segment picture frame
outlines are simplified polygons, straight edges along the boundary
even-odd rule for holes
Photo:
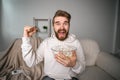
[[[41,37],[42,38],[50,37],[51,35],[51,19],[50,18],[46,19],[41,19],[33,17],[33,24],[37,29],[37,36]]]

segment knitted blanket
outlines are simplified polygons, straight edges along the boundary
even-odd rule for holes
[[[0,77],[5,77],[6,79],[4,80],[41,80],[43,72],[43,62],[42,62],[38,64],[33,67],[31,67],[31,68],[27,66],[22,57],[22,53],[21,48],[22,39],[20,38],[19,38],[15,40],[12,44],[7,50],[1,58],[0,61]],[[41,42],[43,40],[39,38],[31,38],[31,42],[33,47],[33,49],[35,52]]]

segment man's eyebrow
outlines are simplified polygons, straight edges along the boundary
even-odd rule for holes
[[[55,21],[55,23],[61,22],[59,21]]]
[[[68,21],[65,21],[65,23],[68,23]]]
[[[59,23],[61,21],[55,21],[55,23]],[[68,21],[64,21],[64,23],[70,23]]]

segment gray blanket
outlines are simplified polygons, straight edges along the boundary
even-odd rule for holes
[[[0,77],[5,77],[6,79],[4,80],[41,80],[43,72],[43,62],[40,63],[35,66],[30,68],[28,67],[27,66],[24,61],[22,57],[21,46],[22,41],[20,37],[19,39],[16,39],[9,48],[4,54],[0,60]],[[35,52],[41,42],[43,40],[39,38],[31,38],[31,42],[34,50]]]

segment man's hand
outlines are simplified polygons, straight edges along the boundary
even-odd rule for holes
[[[72,53],[72,56],[68,57],[70,56],[66,56],[62,53],[59,53],[55,55],[55,57],[56,61],[62,64],[67,67],[74,67],[76,65],[77,55],[76,57],[76,52],[74,50]]]
[[[24,28],[24,32],[23,36],[26,37],[31,37],[35,32],[36,34],[37,28],[36,27],[26,26]]]

